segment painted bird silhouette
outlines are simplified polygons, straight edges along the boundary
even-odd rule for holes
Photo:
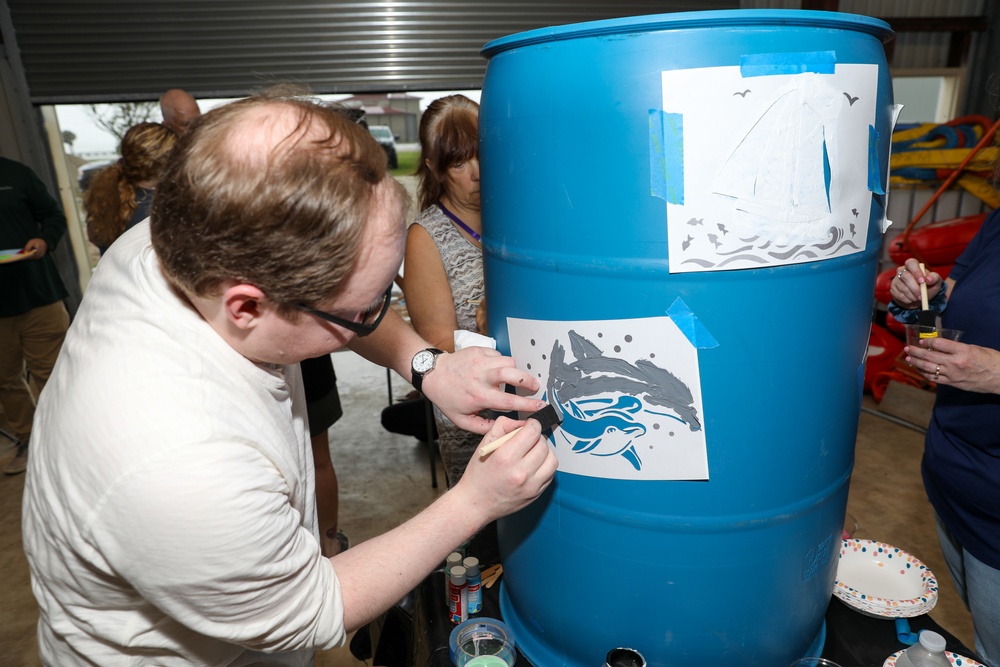
[[[563,421],[559,432],[571,445],[571,451],[599,456],[621,455],[638,471],[642,463],[632,441],[646,434],[646,426],[638,420],[643,412],[669,418],[685,424],[693,431],[702,430],[690,388],[674,375],[647,360],[638,360],[633,364],[621,359],[604,356],[599,347],[571,329],[568,334],[571,349],[577,361],[567,362],[565,349],[558,339],[553,343],[545,398],[562,413]],[[651,408],[664,408],[671,412],[662,412]]]
[[[843,92],[844,96],[846,97],[849,102],[850,106],[854,106],[852,105],[860,98],[856,97],[852,97],[849,93],[845,92]]]
[[[733,93],[733,96],[739,96],[745,98],[746,95],[752,91],[749,89],[744,90],[746,91],[740,92],[738,91]]]

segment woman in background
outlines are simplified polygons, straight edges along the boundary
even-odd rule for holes
[[[452,95],[433,101],[422,116],[420,127],[421,155],[417,173],[419,177],[418,206],[421,212],[408,230],[405,259],[404,292],[409,316],[416,331],[439,350],[453,351],[455,330],[478,331],[476,315],[483,303],[484,291],[481,233],[478,148],[478,104],[462,95]],[[450,484],[458,482],[481,438],[461,430],[435,409],[441,451]]]
[[[159,123],[145,122],[131,127],[123,137],[120,148],[121,157],[117,162],[102,170],[95,176],[84,197],[84,207],[86,211],[88,239],[98,247],[102,256],[111,244],[128,229],[147,217],[155,186],[168,161],[178,137],[175,131]]]

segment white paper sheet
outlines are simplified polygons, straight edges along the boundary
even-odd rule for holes
[[[535,395],[554,405],[563,418],[563,424],[554,431],[551,441],[562,472],[601,478],[639,480],[708,480],[706,441],[697,351],[668,316],[636,319],[589,321],[550,321],[507,318],[511,354],[521,369],[537,375],[542,387]]]
[[[866,244],[872,193],[868,190],[869,152],[869,127],[875,124],[877,65],[837,63],[834,74],[801,73],[743,77],[738,66],[663,71],[663,112],[683,116],[683,203],[667,203],[670,269],[672,273],[754,268],[822,260],[862,251]]]

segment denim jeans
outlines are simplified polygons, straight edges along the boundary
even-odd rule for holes
[[[954,584],[972,616],[975,633],[975,650],[989,667],[1000,667],[1000,570],[995,569],[979,561],[961,546],[948,530],[939,517],[936,517],[938,534],[944,556]]]

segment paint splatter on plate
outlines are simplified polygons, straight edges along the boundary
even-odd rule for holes
[[[864,614],[877,617],[908,618],[928,613],[935,605],[938,597],[938,584],[934,575],[919,559],[900,549],[884,543],[861,539],[845,539],[842,543],[834,592],[836,597]]]
[[[949,651],[945,651],[945,654],[951,664],[957,667],[985,667],[982,663]],[[901,650],[889,656],[883,664],[883,667],[895,667],[898,658],[902,655],[903,651]]]

